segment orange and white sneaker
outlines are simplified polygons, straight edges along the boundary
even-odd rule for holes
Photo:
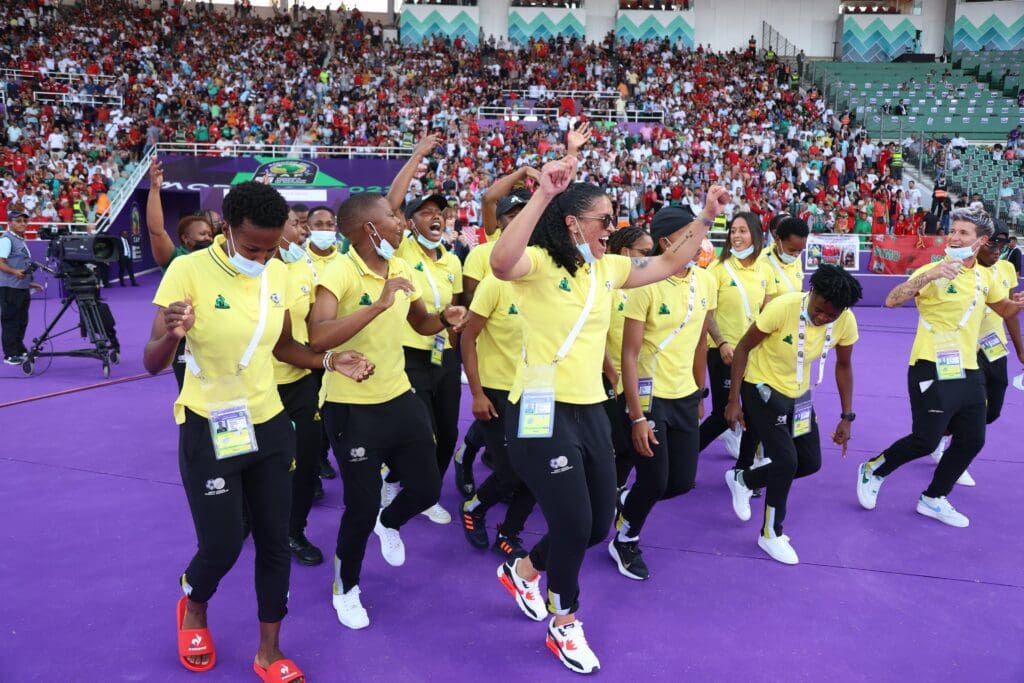
[[[517,557],[501,564],[497,570],[497,578],[515,599],[518,606],[527,617],[534,621],[542,621],[546,614],[546,606],[539,587],[540,575],[531,581],[527,581],[519,576],[516,571],[516,566],[521,559]]]
[[[553,616],[549,622],[546,642],[547,646],[561,661],[566,667],[575,672],[583,674],[588,674],[600,668],[600,662],[588,644],[586,640],[581,622],[577,620],[557,627]]]

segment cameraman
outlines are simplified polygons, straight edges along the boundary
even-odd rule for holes
[[[42,289],[42,285],[32,282],[31,275],[26,275],[26,269],[31,265],[31,256],[24,237],[28,222],[28,214],[18,209],[9,213],[9,231],[0,234],[0,327],[2,327],[2,342],[5,365],[20,365],[27,351],[23,343],[29,318],[30,289]]]

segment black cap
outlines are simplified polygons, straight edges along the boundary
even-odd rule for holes
[[[406,205],[404,212],[405,217],[409,218],[426,203],[434,203],[442,210],[448,207],[448,200],[444,195],[438,194],[434,194],[415,198]]]
[[[521,207],[528,201],[529,197],[525,198],[519,194],[511,194],[499,200],[496,209],[496,217],[500,217],[506,214],[516,208]]]
[[[28,218],[29,214],[26,212],[21,210],[12,210],[8,212],[8,219],[13,220],[19,218]]]
[[[661,238],[669,237],[673,233],[694,221],[695,217],[690,209],[679,206],[666,206],[656,212],[651,222],[650,233],[656,246]]]

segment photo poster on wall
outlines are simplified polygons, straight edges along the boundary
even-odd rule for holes
[[[834,265],[856,273],[860,267],[860,250],[859,237],[854,234],[812,234],[808,238],[805,251],[805,270],[811,271],[815,270],[822,264]]]

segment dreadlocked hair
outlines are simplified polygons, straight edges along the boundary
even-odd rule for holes
[[[834,265],[822,264],[810,278],[810,286],[813,291],[840,310],[848,309],[857,303],[862,297],[862,288],[859,282],[852,275],[842,268]]]
[[[622,250],[630,248],[647,234],[643,229],[633,226],[629,226],[620,229],[615,232],[609,237],[608,244],[608,252],[614,254],[621,254]]]
[[[597,200],[606,196],[597,186],[584,183],[573,183],[548,205],[535,226],[529,244],[543,248],[556,264],[566,269],[571,275],[575,274],[580,265],[578,252],[565,221],[567,216],[578,216],[588,211]]]

